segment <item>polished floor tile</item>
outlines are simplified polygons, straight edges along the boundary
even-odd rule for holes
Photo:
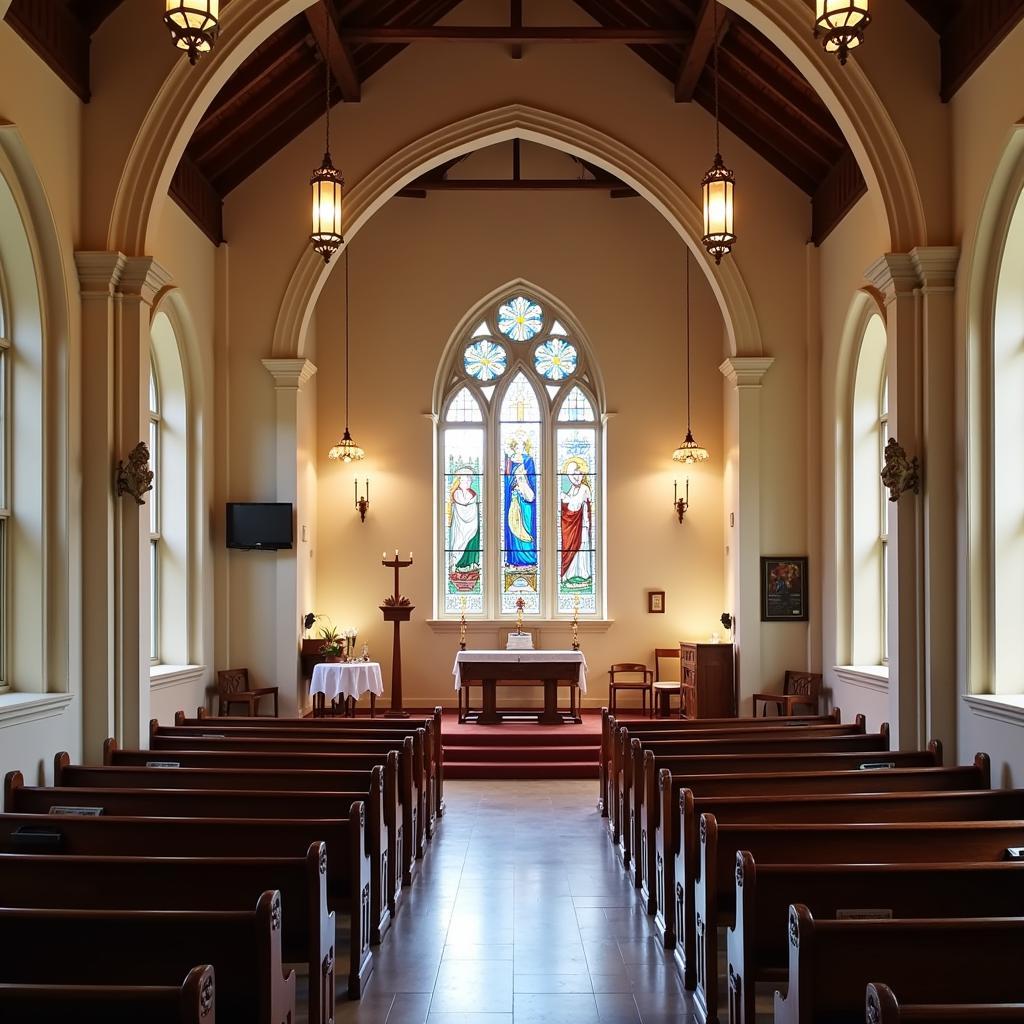
[[[607,837],[606,827],[595,810],[595,783],[571,781],[474,782],[452,781],[445,784],[446,813],[419,872],[382,947],[375,949],[375,969],[362,1000],[338,1003],[337,1024],[664,1024],[688,1024],[693,1010],[670,960],[664,954]]]

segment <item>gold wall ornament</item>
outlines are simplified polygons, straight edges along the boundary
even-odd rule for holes
[[[143,496],[146,492],[153,490],[154,472],[149,468],[150,456],[148,447],[145,442],[140,441],[129,454],[127,461],[119,461],[117,466],[115,488],[117,498],[129,493],[140,506],[145,504]]]
[[[889,502],[895,502],[905,493],[910,492],[914,494],[920,494],[920,462],[917,456],[910,458],[894,436],[887,443],[884,452],[884,463],[880,475],[882,483],[890,492]]]

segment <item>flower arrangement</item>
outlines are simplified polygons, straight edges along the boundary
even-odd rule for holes
[[[308,612],[303,619],[303,625],[306,630],[312,629],[315,623],[319,621],[325,623],[317,629],[318,637],[322,642],[320,652],[325,658],[332,658],[343,657],[347,659],[351,658],[354,650],[358,631],[354,628],[338,629],[329,616]]]

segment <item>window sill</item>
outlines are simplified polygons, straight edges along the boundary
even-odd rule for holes
[[[570,631],[572,626],[572,618],[524,621],[523,626],[524,630],[549,631]],[[515,617],[498,619],[466,619],[467,633],[477,630],[494,630],[515,627]],[[580,619],[577,630],[581,633],[605,633],[611,628],[615,620],[607,619]],[[427,619],[427,625],[434,633],[459,633],[461,622],[457,619]]]
[[[152,666],[150,672],[151,689],[161,689],[205,681],[205,666],[189,665],[184,666],[160,664]]]
[[[58,716],[65,712],[73,700],[73,695],[68,693],[55,694],[22,693],[8,692],[0,696],[0,729]]]
[[[972,695],[964,695],[962,699],[972,712],[980,717],[986,718],[1018,726],[1024,726],[1024,695],[1015,695],[1009,694],[1003,695],[976,694]]]
[[[887,694],[889,687],[888,666],[878,665],[880,666],[834,666],[834,670],[840,681],[846,684]]]

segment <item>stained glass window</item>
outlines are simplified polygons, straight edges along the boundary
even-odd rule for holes
[[[543,321],[543,313],[539,304],[524,296],[517,296],[501,306],[498,312],[498,326],[500,332],[516,342],[527,342],[540,332]]]
[[[562,381],[575,372],[577,364],[577,356],[576,349],[568,342],[561,338],[553,338],[538,346],[535,355],[535,366],[538,372],[548,380],[557,381]]]
[[[503,347],[488,339],[481,339],[468,346],[465,352],[464,363],[466,373],[473,378],[485,383],[495,379],[505,372],[507,361],[506,351]]]
[[[439,429],[439,550],[438,610],[440,615],[514,618],[520,598],[527,617],[603,614],[601,480],[603,447],[594,372],[580,334],[568,317],[526,293],[517,292],[480,308],[468,322],[477,325],[456,345],[443,369],[448,382]]]

